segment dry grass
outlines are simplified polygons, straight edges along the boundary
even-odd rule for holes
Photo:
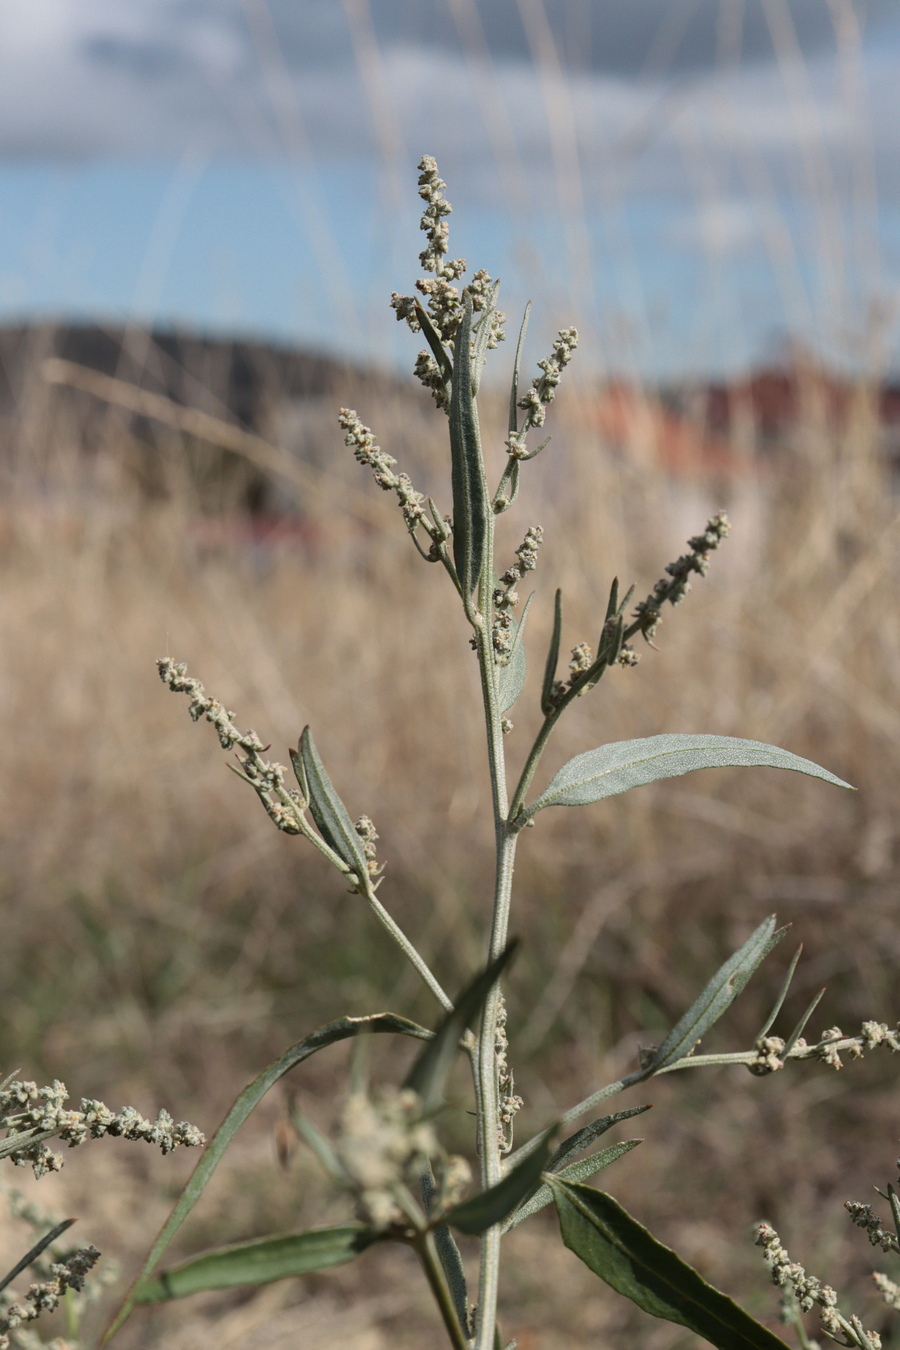
[[[233,516],[202,514],[180,443],[162,435],[155,451],[153,497],[139,487],[146,456],[116,416],[90,462],[74,453],[75,431],[36,394],[20,416],[0,529],[0,684],[7,732],[2,794],[2,1029],[7,1067],[66,1078],[74,1092],[167,1108],[212,1130],[234,1094],[269,1057],[325,1019],[385,1007],[430,1020],[435,1012],[359,905],[300,842],[278,835],[226,766],[209,727],[195,728],[157,681],[153,658],[168,651],[277,748],[293,743],[307,721],[350,811],[374,817],[388,869],[382,896],[452,988],[481,958],[490,892],[491,843],[475,666],[443,576],[415,558],[388,500],[366,483],[325,418],[305,427],[329,472],[368,492],[382,527],[308,503],[304,530],[281,544],[249,543]],[[513,755],[527,745],[555,584],[565,589],[567,645],[596,638],[613,570],[644,593],[713,507],[727,506],[736,528],[708,577],[665,623],[637,671],[616,670],[570,717],[548,764],[600,741],[675,729],[746,735],[810,755],[860,788],[854,796],[778,772],[701,774],[577,812],[547,812],[522,847],[516,926],[525,948],[511,983],[511,1031],[529,1042],[517,1069],[534,1125],[615,1072],[683,1009],[707,973],[773,908],[807,946],[788,1019],[827,981],[822,1023],[898,1017],[897,793],[900,770],[896,511],[876,460],[866,405],[839,446],[814,411],[776,467],[717,485],[667,480],[651,463],[614,459],[595,442],[587,393],[561,396],[553,446],[530,468],[510,552],[533,519],[546,529],[530,635],[531,680],[514,715]],[[809,1267],[836,1282],[868,1268],[869,1252],[840,1207],[889,1179],[896,1145],[895,1064],[876,1057],[839,1075],[802,1067],[764,1082],[720,1071],[653,1084],[643,1146],[619,1164],[608,1185],[642,1220],[765,1317],[775,1308],[748,1234],[752,1219],[774,1221]],[[432,1313],[392,1251],[305,1283],[188,1303],[135,1321],[122,1346],[411,1347],[434,1342]],[[599,1343],[671,1347],[686,1339],[615,1300],[550,1236],[551,1220],[529,1223],[511,1239],[503,1324],[525,1350]],[[77,1230],[132,1267],[190,1164],[111,1146],[84,1150],[38,1196],[82,1216]],[[325,1189],[301,1156],[284,1176],[272,1143],[283,1095],[248,1125],[185,1241],[188,1247],[321,1220]],[[417,480],[442,481],[441,419],[400,401],[358,410]],[[781,948],[716,1037],[742,1048],[754,1037],[787,959]],[[325,1121],[345,1063],[340,1051],[304,1066],[290,1090]],[[378,1047],[385,1073],[406,1050]],[[465,1141],[461,1108],[448,1124]]]

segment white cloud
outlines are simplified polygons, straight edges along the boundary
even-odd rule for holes
[[[529,194],[558,193],[560,171],[581,162],[583,199],[589,204],[616,192],[692,199],[702,195],[691,176],[702,162],[723,202],[716,227],[723,239],[735,226],[733,181],[762,160],[777,186],[798,192],[810,154],[819,155],[837,177],[850,170],[860,135],[867,135],[883,161],[883,182],[900,191],[900,153],[883,131],[869,132],[862,108],[846,105],[836,56],[823,51],[794,73],[771,64],[751,65],[728,75],[703,70],[681,85],[571,69],[555,81],[520,59],[495,63],[479,89],[463,56],[447,47],[386,43],[375,66],[360,73],[337,0],[306,0],[275,11],[293,18],[280,28],[281,51],[268,49],[265,13],[234,0],[0,0],[0,158],[179,157],[188,150],[238,156],[294,152],[306,142],[318,162],[378,155],[386,143],[400,146],[405,169],[424,148],[466,168],[465,187],[455,195],[498,198],[494,148],[510,129]],[[896,78],[891,49],[865,52],[861,78],[876,128],[892,126]],[[568,125],[576,129],[579,157],[567,152]],[[367,101],[373,87],[380,91],[376,109]]]

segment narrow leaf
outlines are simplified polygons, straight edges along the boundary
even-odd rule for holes
[[[500,283],[498,281],[493,284],[488,302],[482,311],[475,327],[472,357],[472,395],[477,395],[480,386],[481,376],[487,353],[491,329],[491,317],[495,310]]]
[[[400,1034],[423,1040],[431,1040],[432,1032],[394,1013],[382,1013],[364,1017],[345,1017],[324,1026],[292,1046],[264,1070],[242,1091],[203,1153],[172,1211],[159,1233],[135,1282],[106,1332],[101,1343],[105,1345],[127,1319],[134,1307],[134,1289],[152,1273],[167,1248],[199,1200],[234,1135],[269,1089],[285,1074],[321,1049],[337,1042],[363,1034],[386,1033]]]
[[[619,586],[618,577],[614,577],[611,585],[605,620],[607,622],[612,618],[617,615],[619,600],[618,601]]]
[[[546,789],[518,818],[522,823],[544,807],[555,805],[582,805],[625,792],[635,787],[704,768],[766,766],[797,771],[845,788],[849,785],[816,764],[782,749],[750,740],[726,736],[669,733],[635,740],[614,742],[574,757],[554,777]]]
[[[630,1119],[651,1109],[650,1104],[631,1108],[600,1118],[580,1129],[561,1143],[549,1160],[545,1170],[558,1173],[575,1154],[582,1151],[616,1124],[626,1119]]]
[[[691,1053],[698,1040],[716,1023],[739,994],[762,961],[787,932],[786,928],[775,930],[775,915],[765,919],[738,950],[717,971],[694,1003],[670,1032],[656,1053],[647,1070],[649,1076]]]
[[[304,801],[309,805],[310,798],[309,787],[305,768],[303,763],[303,759],[298,747],[297,752],[289,747],[289,753],[292,765]]]
[[[489,525],[490,507],[482,457],[477,408],[472,388],[471,346],[472,298],[468,292],[463,292],[464,311],[457,330],[454,352],[453,384],[450,408],[451,477],[453,501],[454,559],[463,594],[468,599],[478,584],[483,568]]]
[[[349,1262],[378,1240],[379,1235],[360,1224],[347,1224],[334,1227],[244,1242],[209,1252],[188,1260],[138,1285],[134,1302],[142,1304],[166,1301],[205,1291],[269,1283]]]
[[[535,1187],[541,1176],[550,1153],[550,1139],[558,1127],[554,1126],[547,1130],[540,1145],[498,1182],[484,1191],[454,1206],[442,1216],[442,1221],[468,1235],[478,1235],[504,1220]]]
[[[898,1243],[900,1243],[900,1198],[890,1182],[888,1185],[888,1197],[890,1205]]]
[[[785,1343],[741,1308],[732,1299],[706,1282],[697,1271],[657,1240],[610,1196],[587,1186],[568,1183],[548,1174],[546,1178],[554,1194],[564,1243],[600,1278],[652,1315],[684,1326],[721,1350],[786,1350]]]
[[[635,586],[633,583],[629,588],[625,595],[620,601],[616,612],[617,616],[621,617],[635,591]]]
[[[632,1139],[617,1143],[577,1161],[560,1170],[554,1170],[554,1174],[567,1181],[575,1183],[584,1182],[644,1141],[637,1139]],[[522,1222],[551,1203],[554,1196],[548,1183],[544,1183],[509,1218],[503,1228],[504,1233],[510,1231]]]
[[[467,1028],[480,1014],[491,990],[517,947],[517,942],[513,939],[501,954],[473,979],[460,995],[455,1006],[444,1018],[428,1044],[416,1059],[403,1085],[417,1092],[422,1099],[424,1111],[429,1114],[442,1104],[445,1086],[457,1052],[460,1039]]]
[[[788,1038],[781,1056],[786,1059],[803,1032],[809,1020],[825,993],[825,987],[814,996],[801,1018]]]
[[[552,687],[555,680],[558,662],[561,635],[562,615],[562,591],[558,588],[555,595],[554,610],[554,624],[546,661],[541,696],[541,710],[546,717],[553,709],[551,698]]]
[[[341,1186],[346,1187],[352,1183],[352,1179],[328,1139],[308,1117],[295,1107],[292,1112],[293,1123],[298,1133],[304,1140],[315,1155],[323,1168],[332,1181]]]
[[[448,390],[452,379],[452,365],[448,354],[429,314],[420,303],[416,301],[416,316],[428,344],[438,364]]]
[[[452,1234],[445,1223],[440,1223],[433,1230],[434,1243],[448,1286],[460,1326],[466,1328],[469,1311],[467,1281],[460,1251]],[[430,1162],[427,1163],[420,1179],[421,1189],[426,1215],[430,1218],[435,1208],[437,1190]]]
[[[5,1289],[59,1237],[77,1221],[73,1219],[67,1219],[60,1222],[41,1238],[11,1270],[0,1281],[0,1290]]]
[[[299,746],[308,786],[310,810],[321,835],[342,861],[362,879],[367,873],[367,862],[361,840],[342,801],[335,790],[316,749],[309,726],[302,733]]]
[[[520,473],[520,462],[518,458],[510,456],[492,500],[492,509],[495,514],[500,514],[509,509],[515,502],[518,496]]]
[[[515,703],[521,694],[527,674],[527,664],[525,651],[522,639],[529,610],[534,596],[533,592],[526,601],[521,618],[518,622],[506,664],[498,667],[496,672],[498,697],[501,713],[508,711]]]
[[[756,1045],[767,1036],[779,1013],[787,995],[803,949],[802,942],[798,947],[792,959],[778,996],[767,1019],[755,1040]]]
[[[508,431],[510,435],[516,434],[518,429],[518,412],[519,382],[522,352],[531,309],[531,301],[529,300],[526,305],[522,322],[519,333],[515,355],[510,395]]]

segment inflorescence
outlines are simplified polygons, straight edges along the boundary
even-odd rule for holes
[[[159,1146],[165,1155],[179,1146],[196,1147],[206,1142],[203,1133],[187,1122],[175,1123],[167,1111],[161,1109],[155,1122],[147,1121],[134,1107],[126,1107],[116,1114],[100,1101],[82,1098],[80,1110],[65,1110],[68,1094],[65,1084],[57,1080],[41,1089],[32,1081],[11,1080],[0,1088],[0,1127],[6,1130],[6,1136],[0,1143],[0,1157],[9,1157],[16,1166],[32,1166],[36,1178],[62,1168],[63,1158],[49,1149],[45,1141],[50,1138],[58,1138],[72,1149],[90,1138],[99,1138],[106,1135],[134,1140],[141,1139]]]
[[[790,1302],[795,1300],[800,1312],[808,1312],[815,1306],[819,1307],[822,1329],[829,1338],[846,1347],[854,1347],[858,1350],[881,1350],[881,1339],[876,1332],[864,1329],[859,1317],[852,1316],[848,1319],[838,1310],[836,1290],[808,1274],[802,1266],[792,1261],[774,1228],[765,1222],[757,1226],[756,1245],[762,1247],[764,1257],[771,1270],[772,1282],[783,1291],[787,1312],[790,1313]]]
[[[884,1023],[866,1020],[857,1036],[847,1036],[837,1026],[824,1030],[818,1043],[810,1045],[801,1035],[795,1039],[786,1056],[786,1042],[781,1037],[767,1036],[756,1044],[756,1058],[749,1066],[752,1073],[763,1076],[782,1068],[786,1058],[805,1059],[816,1058],[837,1071],[843,1067],[841,1052],[853,1059],[862,1059],[865,1051],[884,1045],[893,1053],[900,1051],[900,1026],[893,1028]]]
[[[708,521],[705,532],[688,540],[689,552],[667,566],[665,570],[667,575],[658,581],[650,595],[636,606],[632,631],[640,631],[647,640],[652,639],[660,623],[662,606],[667,602],[674,606],[681,602],[690,589],[689,577],[693,572],[705,577],[709,566],[709,554],[718,548],[732,528],[725,512],[719,512]]]
[[[8,1333],[40,1317],[42,1313],[55,1311],[67,1290],[82,1291],[85,1277],[102,1254],[92,1245],[78,1250],[64,1260],[51,1265],[49,1271],[51,1279],[31,1285],[22,1302],[11,1302],[0,1315],[0,1350],[10,1350],[11,1341]]]
[[[416,297],[392,293],[390,303],[399,321],[405,321],[414,333],[421,331],[424,322],[430,323],[438,341],[445,347],[452,347],[463,312],[463,306],[459,290],[453,283],[461,278],[466,270],[466,259],[448,259],[449,229],[446,219],[453,211],[444,194],[446,183],[440,178],[434,157],[424,156],[419,164],[419,194],[426,204],[420,225],[427,238],[426,248],[418,255],[421,266],[432,276],[418,279],[415,287],[426,300],[428,315]],[[465,289],[471,297],[474,314],[484,313],[490,328],[486,346],[493,350],[505,337],[504,329],[505,315],[492,307],[497,287],[487,272],[482,269],[475,273]],[[415,374],[431,392],[438,406],[446,410],[449,406],[449,394],[445,373],[431,352],[421,351],[416,361]]]

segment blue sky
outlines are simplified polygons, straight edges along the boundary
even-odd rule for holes
[[[584,332],[592,368],[669,376],[736,369],[766,353],[789,332],[848,362],[879,339],[894,362],[900,275],[900,140],[896,137],[900,0],[562,0],[41,0],[0,0],[0,321],[47,316],[152,322],[220,333],[252,333],[393,364],[410,355],[409,338],[386,306],[390,291],[412,289],[419,247],[415,163],[423,152],[437,155],[452,203],[451,250],[503,279],[505,306],[513,316],[530,295],[542,330],[575,321]]]

